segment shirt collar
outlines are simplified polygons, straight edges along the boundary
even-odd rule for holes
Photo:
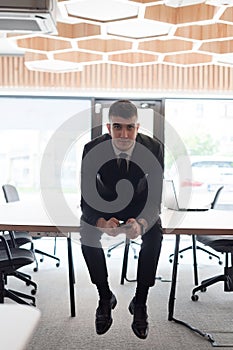
[[[127,151],[124,151],[117,149],[113,143],[112,141],[112,143],[113,149],[116,156],[117,157],[119,157],[119,154],[123,153],[127,154],[127,157],[128,159],[131,158],[132,154],[133,151],[135,146],[135,141],[133,144]]]

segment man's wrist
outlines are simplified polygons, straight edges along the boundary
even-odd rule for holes
[[[98,219],[96,223],[96,227],[100,228],[104,228],[105,226],[106,219],[105,221],[105,219],[101,217],[101,218]]]
[[[141,234],[140,232],[141,235],[145,234],[146,230],[146,228],[144,224],[140,221],[138,220],[137,222],[139,225],[141,229]]]

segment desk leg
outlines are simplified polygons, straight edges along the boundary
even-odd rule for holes
[[[71,317],[75,317],[76,316],[75,311],[75,303],[74,286],[75,282],[74,277],[74,273],[73,260],[72,251],[71,236],[67,237],[68,258],[69,277],[69,283],[70,299]]]
[[[192,235],[192,239],[193,251],[193,259],[194,275],[194,283],[197,287],[198,283],[198,275],[197,266],[197,262],[196,249],[197,251],[196,244],[196,235]]]
[[[207,340],[214,346],[216,343],[211,334],[203,332],[200,330],[192,326],[184,321],[174,318],[175,299],[177,275],[178,265],[179,247],[180,239],[180,235],[178,234],[177,233],[176,238],[173,266],[172,276],[172,280],[170,293],[168,305],[168,319],[169,321],[173,321],[184,326],[197,333],[203,337]]]
[[[169,321],[173,320],[175,301],[176,284],[177,278],[178,261],[179,247],[180,239],[180,235],[177,234],[176,237],[175,249],[174,254],[173,268],[172,275],[172,280],[170,294],[168,306],[168,319]]]
[[[123,262],[121,278],[120,284],[124,285],[124,279],[126,279],[127,271],[128,260],[128,256],[130,240],[126,237],[124,253]]]

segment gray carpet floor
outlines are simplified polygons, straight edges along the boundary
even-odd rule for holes
[[[117,248],[107,260],[109,271],[109,277],[111,288],[117,297],[118,303],[113,313],[113,324],[111,328],[105,335],[99,336],[95,333],[94,322],[94,316],[98,301],[98,297],[95,287],[91,284],[88,273],[81,254],[79,241],[75,240],[73,244],[73,248],[76,282],[75,290],[76,296],[76,317],[71,318],[68,291],[68,270],[66,244],[66,239],[58,239],[57,246],[57,254],[61,259],[61,264],[58,269],[52,259],[46,258],[44,262],[39,264],[39,272],[32,272],[32,266],[25,267],[23,271],[31,274],[33,279],[38,283],[38,291],[36,295],[37,305],[41,312],[41,318],[37,327],[28,344],[26,350],[89,350],[93,349],[114,350],[149,349],[166,350],[203,350],[212,348],[211,343],[196,333],[179,324],[169,321],[167,307],[170,290],[172,266],[167,256],[174,251],[174,236],[166,236],[164,240],[157,275],[160,279],[156,280],[155,286],[151,288],[148,300],[149,328],[149,334],[147,340],[141,340],[136,337],[131,329],[132,316],[128,313],[128,305],[135,292],[135,282],[126,282],[120,286],[120,278],[122,263],[123,251],[122,247]],[[199,293],[199,301],[193,302],[190,297],[193,286],[192,253],[187,251],[180,260],[177,287],[177,297],[175,307],[175,317],[185,321],[205,332],[211,333],[219,343],[233,344],[233,312],[232,293],[225,293],[221,282],[209,288],[206,293]],[[223,267],[219,265],[216,259],[210,260],[206,254],[198,251],[199,274],[200,280],[222,272]],[[31,289],[11,276],[8,283],[8,287],[28,293]],[[135,279],[137,261],[130,250],[129,260],[128,279]],[[51,252],[53,247],[53,240],[47,238],[36,242],[37,248]],[[190,236],[184,236],[181,242],[184,246],[191,243]],[[10,304],[13,301],[7,300]]]

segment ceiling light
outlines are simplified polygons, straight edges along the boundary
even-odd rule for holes
[[[25,52],[23,49],[19,48],[15,42],[6,37],[0,37],[0,56],[24,56]]]
[[[233,53],[228,53],[230,54],[222,54],[217,56],[216,61],[218,63],[233,65]]]
[[[82,69],[82,66],[78,63],[70,62],[59,60],[49,59],[51,60],[45,60],[29,61],[25,62],[26,67],[30,70],[34,70],[43,72],[60,73],[79,71],[83,70]]]
[[[233,5],[233,0],[208,0],[210,1],[206,1],[206,4],[215,6],[228,5]]]
[[[122,1],[112,0],[98,0],[98,7],[96,1],[97,0],[88,0],[84,1],[78,1],[65,4],[67,9],[68,14],[76,17],[89,19],[103,22],[116,20],[119,19],[130,18],[138,16],[138,6],[134,4],[128,3],[123,3]]]
[[[203,3],[206,1],[204,0],[164,0],[165,5],[172,7],[178,7],[189,6],[198,4]]]
[[[158,21],[148,20],[130,19],[132,20],[127,20],[115,22],[108,25],[107,26],[107,33],[112,35],[116,35],[126,37],[137,39],[142,38],[152,37],[164,35],[167,35],[171,27],[171,25],[167,23],[160,22]]]

